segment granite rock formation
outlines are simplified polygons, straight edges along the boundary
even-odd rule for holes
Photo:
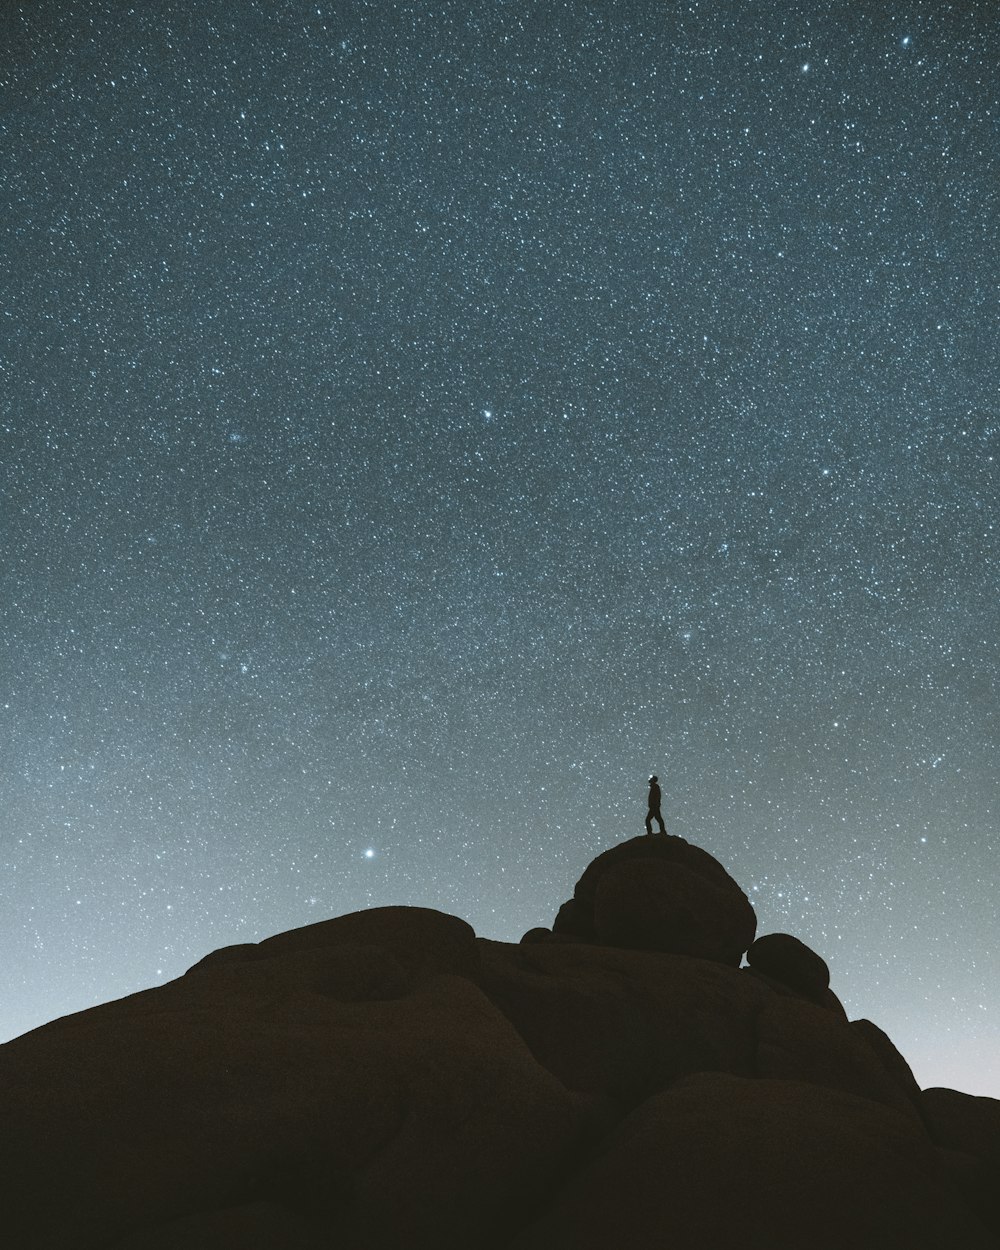
[[[947,1090],[921,1091],[892,1041],[870,1021],[848,1021],[826,985],[821,958],[786,934],[757,940],[764,957],[741,969],[738,957],[753,946],[756,919],[740,888],[705,851],[655,834],[612,848],[589,867],[553,929],[535,929],[519,946],[479,939],[461,919],[421,908],[393,907],[357,913],[209,955],[177,981],[49,1024],[0,1048],[3,1195],[0,1228],[19,1250],[309,1250],[314,1247],[604,1250],[608,1246],[782,1250],[852,1246],[884,1250],[977,1250],[1000,1245],[996,1177],[1000,1159],[1000,1103]]]
[[[572,900],[562,906],[553,927],[560,934],[604,945],[693,956],[736,966],[754,938],[757,920],[746,895],[715,858],[679,837],[654,835],[632,839],[603,852],[588,866],[576,886]]]

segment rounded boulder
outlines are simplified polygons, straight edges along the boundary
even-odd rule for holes
[[[794,936],[782,933],[772,933],[758,938],[747,951],[747,961],[749,966],[814,1001],[821,1002],[829,988],[830,974],[826,962],[815,952]]]
[[[574,920],[600,944],[698,957],[737,967],[756,931],[756,916],[745,894],[721,864],[708,853],[676,836],[641,836],[608,850],[591,862],[577,884],[574,899]]]

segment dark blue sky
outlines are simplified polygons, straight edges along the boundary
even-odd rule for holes
[[[660,773],[668,828],[716,854],[753,897],[762,931],[789,930],[824,954],[851,1015],[874,1017],[913,1062],[918,1079],[1000,1096],[996,889],[998,700],[998,85],[992,5],[765,3],[202,3],[9,4],[3,12],[0,359],[0,741],[0,954],[5,971],[0,1036],[176,975],[210,949],[371,905],[409,901],[457,912],[485,936],[509,939],[552,917],[590,857],[642,828],[646,776]]]

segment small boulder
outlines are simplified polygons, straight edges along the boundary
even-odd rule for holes
[[[758,938],[747,951],[747,961],[752,968],[780,982],[799,993],[819,1003],[823,1000],[830,983],[829,968],[824,960],[796,937],[782,933],[772,933]]]
[[[891,1108],[915,1125],[923,1125],[909,1092],[902,1084],[896,1071],[887,1068],[884,1056],[873,1048],[867,1035],[818,1005],[791,994],[787,997],[775,997],[756,1017],[757,1042],[756,1061],[759,1077],[798,1081],[850,1093]]]
[[[740,970],[747,978],[766,986],[776,994],[782,997],[802,998],[806,997],[783,982],[749,966],[745,966]],[[832,990],[828,989],[820,997],[807,999],[813,1004],[824,1008],[830,1011],[844,1021],[848,1019],[847,1013],[839,999]]]

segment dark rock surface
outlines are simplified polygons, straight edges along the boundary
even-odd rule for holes
[[[931,1143],[894,1112],[847,1093],[801,1083],[704,1073],[687,1078],[649,1099],[611,1133],[592,1160],[564,1188],[544,1215],[512,1243],[516,1250],[542,1250],[554,1246],[591,1250],[613,1246],[706,1248],[716,1250],[750,1246],[781,1250],[841,1250],[849,1246],[870,1250],[986,1247],[994,1243],[940,1173]]]
[[[995,1167],[1000,1175],[1000,1102],[991,1098],[979,1097],[949,1089],[936,1087],[921,1091],[920,1104],[933,1139],[942,1147],[970,1152]]]
[[[756,939],[747,952],[747,962],[753,968],[818,1002],[822,1001],[830,983],[829,968],[823,959],[797,938],[784,933],[772,933]]]
[[[997,1241],[1000,1246],[1000,1101],[944,1088],[930,1088],[919,1093],[919,1105],[932,1140],[937,1144],[942,1162],[971,1207],[988,1227],[998,1231]]]
[[[744,892],[715,858],[677,836],[654,835],[638,837],[613,847],[593,860],[577,883],[572,904],[563,906],[553,928],[612,946],[692,956],[738,966],[743,955],[753,941],[757,918]]]
[[[533,929],[519,946],[478,939],[463,920],[420,908],[377,908],[213,953],[176,982],[57,1021],[0,1048],[2,1231],[18,1250],[309,1250],[313,1247],[565,1250],[615,1245],[763,1249],[854,1246],[882,1250],[975,1250],[1000,1244],[995,1181],[1000,1160],[1000,1103],[943,1090],[919,1091],[904,1059],[877,1025],[847,1018],[769,974],[735,966],[753,938],[753,914],[739,888],[708,854],[679,840],[655,835],[613,848],[584,872],[568,915],[582,932]],[[698,949],[664,952],[664,942]]]

